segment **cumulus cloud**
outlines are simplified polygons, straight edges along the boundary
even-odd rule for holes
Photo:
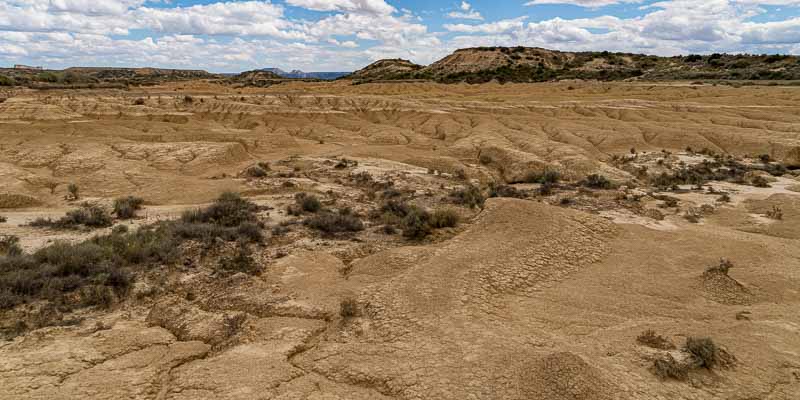
[[[447,14],[447,18],[460,19],[483,20],[483,16],[477,11],[473,9],[471,4],[465,1],[462,1],[458,11],[452,11]]]
[[[597,17],[572,19],[556,18],[533,21],[526,16],[488,21],[467,1],[459,1],[455,8],[445,11],[445,16],[460,19],[433,31],[430,24],[412,11],[395,8],[393,0],[217,0],[192,6],[179,6],[163,0],[159,8],[145,0],[0,0],[0,64],[27,63],[59,67],[74,65],[144,65],[234,71],[277,65],[286,69],[356,69],[378,58],[401,57],[420,63],[430,63],[458,48],[486,45],[525,45],[577,51],[590,50],[626,51],[665,55],[705,52],[800,52],[800,18],[772,14],[768,20],[758,18],[769,11],[767,7],[800,7],[800,0],[665,0],[647,3],[636,0],[530,0],[527,4],[533,6],[558,3],[598,8]],[[623,18],[602,13],[603,6],[623,3],[638,4],[636,16]],[[312,19],[291,17],[297,7],[321,12]]]
[[[395,8],[386,3],[384,0],[285,0],[288,4],[312,10],[321,11],[334,11],[357,12],[375,14],[390,14],[396,11]]]

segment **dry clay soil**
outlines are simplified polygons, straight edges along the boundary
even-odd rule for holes
[[[657,223],[558,206],[535,200],[491,199],[448,237],[426,242],[395,242],[343,259],[337,247],[359,245],[352,240],[310,241],[278,259],[269,258],[261,274],[217,278],[202,268],[173,275],[173,289],[152,300],[126,302],[109,311],[86,311],[82,324],[40,329],[0,344],[0,399],[797,399],[800,388],[800,202],[791,174],[768,189],[732,187],[732,202],[695,225],[674,214]],[[447,85],[421,84],[284,84],[265,89],[234,89],[196,83],[129,91],[18,92],[0,105],[0,214],[9,217],[0,232],[18,234],[29,251],[65,234],[38,231],[22,226],[31,216],[60,214],[73,206],[64,201],[67,183],[78,183],[83,197],[100,200],[134,194],[148,199],[147,215],[168,218],[188,205],[206,203],[225,190],[236,190],[265,203],[285,194],[281,185],[239,178],[240,172],[257,161],[348,158],[417,180],[436,179],[425,171],[465,172],[469,179],[515,181],[528,172],[546,166],[560,170],[566,179],[579,179],[594,171],[622,181],[631,177],[607,163],[613,154],[706,148],[737,155],[769,153],[789,166],[800,162],[800,89],[777,87],[727,87],[632,84]],[[653,360],[667,353],[638,344],[635,337],[650,328],[680,346],[687,337],[711,337],[737,359],[730,368],[694,371],[686,381],[658,379],[650,370]],[[724,256],[735,263],[727,283],[708,283],[702,273]],[[339,316],[340,301],[349,297],[357,299],[361,314],[345,320]],[[783,207],[784,220],[770,221],[760,215],[773,204]],[[697,194],[678,195],[687,206],[708,202]],[[329,187],[298,178],[297,184],[322,193]],[[184,288],[197,287],[190,301]]]

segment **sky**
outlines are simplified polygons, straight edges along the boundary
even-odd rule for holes
[[[532,46],[569,51],[622,51],[666,56],[696,53],[779,53],[800,54],[800,0],[363,0],[0,0],[0,67],[15,64],[39,65],[55,69],[73,66],[115,66],[205,69],[214,72],[235,72],[270,67],[311,71],[353,71],[381,58],[402,58],[427,65],[460,48],[480,46]]]

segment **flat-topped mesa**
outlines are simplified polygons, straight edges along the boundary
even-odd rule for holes
[[[374,80],[425,79],[448,83],[455,82],[481,83],[490,81],[509,82],[538,82],[569,79],[593,79],[607,81],[637,79],[658,81],[693,80],[800,80],[800,56],[772,55],[720,54],[665,57],[629,53],[595,52],[565,52],[533,47],[495,47],[462,48],[424,68],[404,60],[381,60],[351,75],[350,78]]]
[[[400,79],[409,78],[416,72],[424,68],[423,66],[414,63],[408,60],[399,59],[385,59],[377,61],[360,70],[356,71],[347,77],[351,79]]]

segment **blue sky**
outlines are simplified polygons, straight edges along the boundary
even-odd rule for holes
[[[347,0],[0,0],[0,66],[20,63],[59,68],[71,66],[149,66],[179,68],[201,68],[217,72],[233,72],[273,66],[285,69],[322,70],[354,70],[380,58],[400,57],[426,65],[459,48],[486,45],[535,46],[568,51],[604,50],[666,55],[719,52],[780,53],[800,54],[800,0]]]

